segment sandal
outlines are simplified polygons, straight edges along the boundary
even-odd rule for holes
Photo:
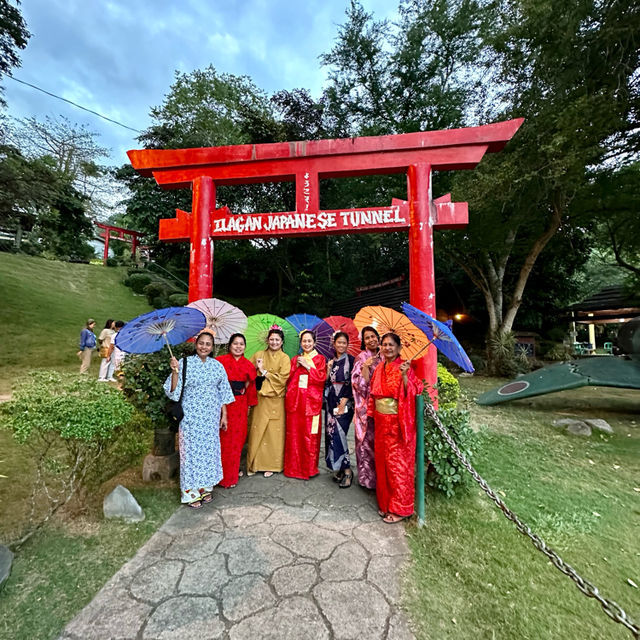
[[[187,506],[192,509],[199,509],[202,507],[202,503],[201,499],[198,499],[192,502],[188,503],[187,502]]]
[[[383,510],[378,510],[378,515],[383,518],[384,518],[388,515],[387,512],[381,511]]]
[[[206,504],[206,503],[210,503],[212,500],[213,499],[211,493],[203,493],[201,497],[201,501]]]
[[[332,476],[332,480],[335,482],[341,482],[345,475],[344,470],[340,470]]]
[[[388,524],[393,524],[398,523],[409,518],[409,516],[400,516],[392,513],[388,513],[383,519],[383,523],[384,522]]]
[[[339,488],[349,488],[352,484],[353,478],[353,474],[352,470],[349,474],[345,472],[342,478],[339,483]]]
[[[267,471],[263,473],[264,478],[269,478],[273,476],[275,472]]]
[[[244,473],[241,469],[238,474],[239,477],[243,477],[244,475]]]

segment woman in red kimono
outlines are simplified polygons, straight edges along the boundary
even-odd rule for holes
[[[382,337],[381,350],[384,361],[375,370],[371,379],[369,405],[369,411],[375,422],[375,460],[377,480],[376,493],[380,514],[386,523],[395,523],[413,515],[415,494],[414,469],[416,443],[415,396],[422,392],[423,386],[411,369],[409,361],[402,361],[399,356],[401,344],[400,338],[395,333],[387,333]]]
[[[238,481],[239,475],[241,452],[247,437],[248,411],[249,407],[257,404],[257,396],[255,384],[256,374],[255,366],[244,356],[246,341],[244,335],[238,333],[231,335],[228,347],[228,354],[216,358],[223,365],[228,377],[234,396],[234,402],[227,405],[228,426],[226,431],[220,431],[220,440],[223,475],[220,485],[226,488],[235,487]]]
[[[285,398],[286,428],[284,471],[285,476],[302,479],[308,479],[318,474],[318,462],[322,432],[320,422],[327,365],[325,358],[315,350],[315,334],[307,330],[300,333],[300,343],[302,354],[294,357],[291,363],[291,371]]]

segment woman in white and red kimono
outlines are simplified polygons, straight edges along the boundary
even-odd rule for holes
[[[395,333],[387,333],[382,337],[381,348],[383,361],[375,370],[372,376],[370,387],[369,410],[375,421],[376,494],[380,513],[386,523],[396,523],[412,515],[414,511],[415,488],[414,473],[416,441],[415,398],[417,394],[422,393],[423,386],[411,369],[409,361],[403,361],[399,356],[401,344],[400,338]]]
[[[315,350],[315,335],[309,330],[300,333],[300,345],[303,353],[294,357],[291,362],[291,369],[285,399],[286,421],[285,453],[284,458],[284,475],[291,478],[308,479],[318,474],[318,462],[321,439],[321,415],[327,367],[325,358]]]

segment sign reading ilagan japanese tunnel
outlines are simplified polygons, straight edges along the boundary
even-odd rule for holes
[[[177,210],[175,218],[160,220],[159,239],[166,241],[190,241],[189,301],[211,297],[213,282],[213,239],[298,236],[397,231],[407,230],[409,235],[410,303],[435,316],[435,287],[433,267],[433,227],[454,228],[466,225],[468,220],[467,203],[453,203],[448,195],[434,200],[431,195],[431,171],[473,169],[486,153],[500,151],[516,132],[524,120],[519,119],[478,127],[373,137],[170,150],[133,150],[128,152],[133,167],[143,175],[154,177],[162,188],[192,188],[192,212]],[[319,185],[321,179],[404,172],[407,176],[407,200],[393,200],[389,206],[327,211],[319,208]],[[234,214],[225,206],[216,209],[216,186],[283,181],[296,182],[296,211],[289,212]],[[436,350],[428,350],[417,367],[417,373],[431,385],[436,383]]]

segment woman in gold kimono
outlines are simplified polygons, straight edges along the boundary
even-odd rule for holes
[[[257,370],[258,405],[253,408],[248,436],[247,469],[249,475],[263,471],[265,477],[270,477],[275,472],[282,472],[284,463],[285,427],[285,412],[284,401],[286,385],[290,370],[290,357],[282,351],[284,340],[284,333],[277,325],[273,325],[268,332],[268,348],[255,353],[251,359]]]

